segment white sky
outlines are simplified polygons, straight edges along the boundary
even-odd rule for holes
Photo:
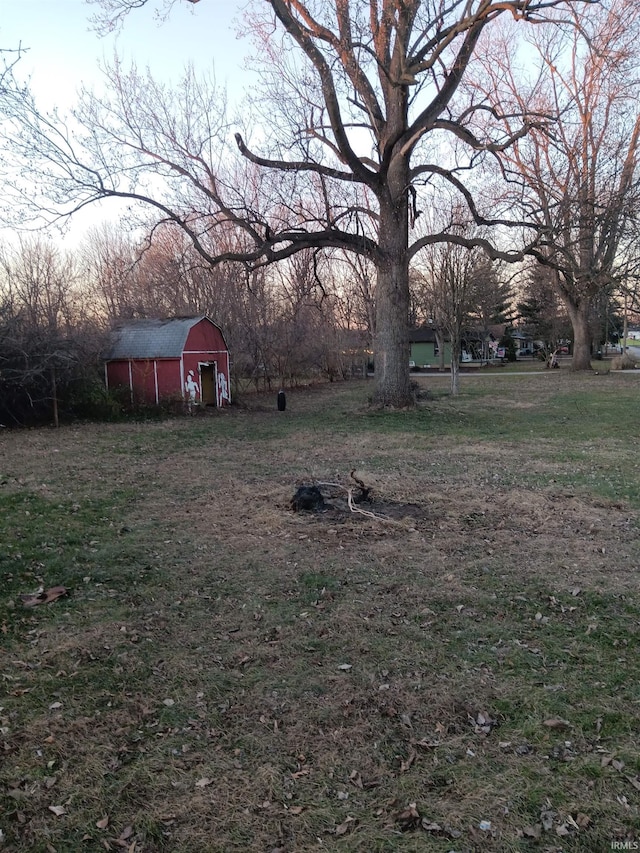
[[[192,63],[197,70],[209,72],[214,69],[218,84],[228,86],[230,100],[241,97],[251,78],[245,67],[245,59],[251,49],[250,41],[236,37],[245,0],[203,0],[195,4],[177,0],[167,21],[159,20],[158,13],[164,7],[164,0],[149,0],[146,6],[128,14],[119,32],[101,36],[92,30],[91,20],[97,8],[81,0],[0,0],[0,49],[15,49],[20,45],[28,50],[15,69],[18,79],[31,79],[31,88],[40,107],[50,109],[57,105],[63,112],[75,103],[80,85],[99,88],[101,84],[100,63],[112,60],[115,50],[127,65],[133,61],[142,69],[148,66],[156,79],[168,82],[178,82],[187,63]],[[85,210],[72,224],[72,239],[115,209],[105,203]]]

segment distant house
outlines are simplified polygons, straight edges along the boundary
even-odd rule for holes
[[[506,324],[494,324],[484,328],[467,328],[463,330],[461,342],[461,362],[484,362],[499,357],[499,341],[505,334],[507,328]],[[409,331],[410,351],[410,363],[417,368],[426,367],[437,367],[441,364],[439,346],[434,327],[425,325]],[[444,343],[443,364],[449,368],[451,360],[451,344],[447,338]],[[533,347],[533,342],[521,335],[514,335],[516,348],[521,347]]]
[[[132,403],[157,404],[164,400],[183,400],[189,405],[224,406],[230,404],[229,352],[221,329],[206,316],[136,320],[121,324],[113,331],[109,348],[105,355],[105,380],[107,388],[128,387]]]
[[[437,367],[440,363],[440,352],[434,328],[431,326],[423,326],[410,330],[409,334],[410,348],[410,360],[417,368],[428,367]],[[451,357],[451,350],[449,342],[445,341],[444,363],[449,365]]]

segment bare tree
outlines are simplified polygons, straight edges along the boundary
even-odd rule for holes
[[[459,375],[463,336],[475,304],[474,265],[478,261],[479,250],[452,243],[433,244],[421,256],[422,265],[419,269],[421,281],[420,296],[430,315],[438,334],[438,344],[443,355],[445,335],[449,338],[451,349],[451,393],[456,397],[459,393]]]
[[[108,325],[120,320],[137,316],[136,305],[139,301],[139,296],[136,292],[135,279],[135,270],[137,259],[137,253],[134,241],[118,227],[105,224],[99,228],[93,229],[85,238],[79,252],[85,275],[85,286],[93,292],[96,313]]]
[[[375,336],[376,303],[375,298],[375,268],[365,257],[355,254],[341,253],[331,256],[331,268],[335,277],[334,289],[338,297],[337,308],[341,317],[341,325],[347,330],[363,332],[363,344],[372,349]]]
[[[502,56],[497,56],[496,41],[486,58],[483,81],[477,85],[488,102],[504,112],[530,110],[555,118],[532,129],[530,134],[499,154],[509,178],[524,179],[527,189],[524,202],[544,234],[542,245],[533,252],[539,261],[556,271],[553,279],[569,315],[573,330],[573,369],[589,369],[591,356],[590,314],[600,292],[608,290],[624,275],[623,247],[640,199],[638,175],[638,146],[640,139],[640,112],[637,107],[637,93],[640,82],[640,54],[638,50],[640,8],[623,0],[612,0],[585,10],[574,9],[575,28],[537,31],[531,45],[538,58],[538,73],[526,82],[520,76],[508,33],[502,42]]]
[[[221,144],[228,131],[218,92],[188,75],[177,97],[135,70],[127,75],[116,65],[110,72],[111,98],[86,96],[75,116],[84,137],[40,113],[22,92],[5,95],[6,109],[15,124],[11,147],[39,169],[49,186],[50,211],[76,210],[102,197],[127,197],[143,201],[186,232],[208,263],[237,259],[251,268],[287,258],[304,249],[335,248],[365,256],[376,267],[376,400],[382,405],[405,405],[411,401],[408,366],[409,264],[425,244],[444,239],[472,246],[476,240],[447,233],[413,238],[411,226],[420,213],[420,187],[442,181],[466,202],[478,224],[511,224],[510,216],[483,216],[462,178],[481,152],[504,150],[529,130],[529,120],[522,113],[517,121],[492,110],[490,126],[476,120],[487,105],[464,97],[461,86],[483,33],[506,12],[520,25],[545,23],[550,13],[583,5],[584,0],[457,0],[444,5],[434,0],[321,0],[256,0],[247,23],[260,44],[269,101],[263,119],[272,123],[259,152],[238,132],[237,147],[250,169],[233,171]],[[218,252],[208,235],[221,224],[232,224],[238,231],[237,248]],[[112,20],[146,0],[102,0]],[[456,141],[457,153],[446,163],[441,154],[446,137]],[[493,256],[516,257],[518,253],[498,251],[484,236],[479,242]]]
[[[65,331],[72,326],[77,312],[79,297],[78,286],[78,270],[70,256],[64,254],[49,242],[41,238],[20,239],[15,248],[4,250],[0,256],[0,262],[4,275],[5,288],[11,296],[12,302],[32,326],[39,326],[55,333]]]
[[[70,256],[63,254],[41,238],[21,242],[11,249],[5,249],[0,256],[0,417],[11,423],[20,424],[38,422],[48,413],[57,427],[61,402],[68,402],[81,383],[91,375],[100,346],[99,335],[88,321],[79,284],[78,270]]]

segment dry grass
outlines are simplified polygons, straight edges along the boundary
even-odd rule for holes
[[[290,394],[288,412],[279,414],[270,398],[247,400],[248,407],[206,418],[22,432],[1,436],[0,481],[6,525],[0,550],[2,655],[0,826],[9,851],[283,851],[597,851],[618,840],[640,840],[637,665],[640,474],[632,431],[637,376],[582,377],[546,375],[463,380],[463,395],[454,401],[445,394],[446,380],[429,377],[430,393],[417,412],[373,413],[366,408],[367,385],[347,385]],[[288,504],[298,482],[346,482],[351,468],[376,490],[369,509],[389,521],[350,513],[343,499],[322,514],[293,514]],[[27,612],[16,596],[41,584],[70,586],[71,597]]]

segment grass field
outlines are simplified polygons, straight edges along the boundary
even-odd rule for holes
[[[638,434],[640,374],[574,375],[561,369],[524,376],[462,377],[460,398],[448,396],[448,377],[424,377],[418,409],[383,413],[368,409],[366,381],[290,392],[286,412],[276,412],[275,396],[248,398],[235,409],[191,418],[1,433],[0,452],[0,851],[74,851],[302,853],[306,851],[457,851],[609,851],[614,843],[640,843],[640,678],[639,637],[640,469]],[[298,483],[348,484],[351,470],[375,491],[365,513],[351,512],[340,489],[322,513],[294,513],[288,505]],[[19,596],[57,585],[68,587],[69,596],[27,609]]]

